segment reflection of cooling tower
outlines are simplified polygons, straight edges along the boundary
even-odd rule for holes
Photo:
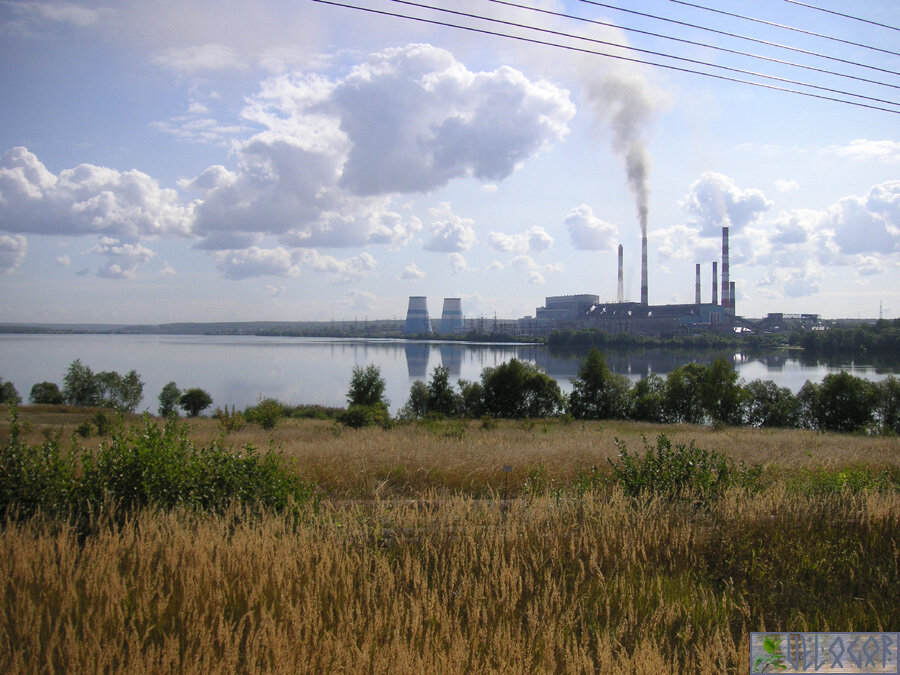
[[[430,345],[419,342],[412,342],[404,345],[408,369],[408,374],[410,378],[425,378],[427,373],[429,358]]]
[[[412,335],[418,335],[432,333],[431,325],[427,307],[427,298],[423,296],[410,296],[407,315],[404,330],[405,334]]]
[[[443,307],[440,328],[441,334],[452,334],[462,332],[464,325],[463,315],[461,307],[461,298],[445,298],[443,302]]]
[[[718,264],[717,261],[712,261],[712,305],[718,305],[718,272],[717,268]]]
[[[458,344],[440,344],[440,353],[442,365],[448,368],[450,377],[458,378],[461,373],[463,355],[467,347]]]
[[[701,304],[701,265],[698,263],[695,268],[695,304]]]
[[[730,285],[729,254],[729,227],[722,227],[722,275],[721,279],[722,287],[722,305],[728,313],[731,308]]]
[[[618,278],[617,301],[619,303],[624,303],[623,270],[623,247],[620,243],[618,246]]]
[[[642,237],[642,255],[641,262],[642,266],[641,275],[641,305],[648,306],[648,292],[647,247],[648,245],[646,233]]]

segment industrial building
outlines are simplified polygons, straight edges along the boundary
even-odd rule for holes
[[[427,298],[424,296],[411,296],[409,299],[408,309],[404,327],[404,333],[410,335],[420,335],[432,333],[432,328],[427,306]]]
[[[462,333],[464,329],[464,320],[460,298],[445,298],[443,302],[443,306],[440,327],[440,333],[447,335]]]

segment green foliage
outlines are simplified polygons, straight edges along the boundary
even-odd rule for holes
[[[266,398],[258,401],[256,405],[246,408],[243,415],[247,422],[259,425],[264,429],[269,430],[273,429],[281,420],[287,416],[287,410],[286,406],[276,399]]]
[[[243,429],[246,425],[247,421],[242,413],[236,411],[233,405],[230,411],[227,406],[223,409],[217,408],[212,416],[218,420],[219,425],[226,434]]]
[[[102,411],[97,411],[90,420],[96,428],[98,436],[104,437],[108,435],[113,427],[113,423],[109,419]]]
[[[64,377],[64,387],[62,393],[66,403],[77,406],[93,407],[100,406],[133,413],[142,399],[143,391],[143,382],[135,370],[131,370],[124,377],[114,371],[95,373],[77,359],[70,364]]]
[[[312,496],[312,489],[295,474],[288,470],[281,455],[271,450],[263,454],[249,444],[237,452],[216,443],[206,447],[197,447],[187,438],[187,427],[170,418],[162,427],[147,417],[143,423],[126,428],[122,424],[112,425],[109,442],[104,442],[96,450],[72,448],[69,452],[61,452],[57,437],[48,437],[43,444],[30,446],[22,442],[17,412],[13,407],[10,412],[10,436],[0,446],[0,511],[26,518],[38,510],[66,516],[86,515],[102,507],[122,512],[141,507],[170,508],[183,505],[201,509],[222,510],[234,502],[279,510],[308,501]]]
[[[198,416],[201,412],[210,406],[213,402],[211,397],[205,390],[198,388],[191,388],[184,392],[179,399],[179,405],[189,416],[194,417]]]
[[[735,485],[755,487],[761,472],[760,468],[746,469],[743,464],[737,465],[724,454],[695,447],[692,441],[691,445],[677,444],[673,447],[671,442],[665,434],[659,434],[655,448],[644,439],[644,457],[629,453],[624,443],[617,438],[616,443],[619,449],[619,462],[609,461],[613,470],[613,480],[620,484],[626,494],[633,497],[660,496],[669,499],[683,499],[707,502],[720,496],[726,488]]]
[[[827,374],[821,384],[806,383],[799,393],[801,412],[808,426],[822,430],[844,432],[864,430],[870,427],[874,420],[876,389],[869,381],[856,377],[845,371]]]
[[[17,404],[21,403],[21,398],[12,382],[3,382],[2,378],[0,378],[0,404]]]
[[[313,405],[304,404],[287,408],[287,413],[290,418],[305,419],[331,420],[336,419],[346,411],[343,408],[313,404]]]
[[[808,496],[824,496],[844,493],[877,492],[883,493],[900,492],[900,469],[893,467],[876,470],[871,467],[859,465],[837,468],[803,468],[792,470],[785,480],[786,486],[792,491]]]
[[[664,397],[664,406],[666,421],[698,424],[702,422],[705,414],[703,395],[704,386],[707,375],[707,369],[704,365],[696,363],[689,363],[673,370],[667,376]]]
[[[78,358],[70,364],[64,377],[63,395],[66,403],[77,406],[91,407],[100,405],[100,389],[99,384],[93,372],[89,367],[82,364]]]
[[[383,398],[386,385],[379,368],[372,363],[364,368],[357,366],[353,368],[347,399],[350,406],[361,406],[368,407],[382,405],[386,408],[389,403]]]
[[[159,404],[158,412],[161,417],[177,416],[177,408],[182,394],[174,381],[172,381],[163,386],[158,398]]]
[[[387,407],[383,404],[367,405],[351,404],[346,411],[339,417],[339,421],[346,426],[353,428],[361,428],[371,426],[379,426],[386,429],[391,427],[391,419]]]
[[[465,403],[462,395],[455,392],[449,381],[449,369],[444,366],[437,366],[432,373],[431,381],[426,385],[423,381],[416,381],[411,385],[409,398],[400,413],[400,418],[421,418],[430,412],[452,417],[462,415],[465,408]]]
[[[738,382],[738,375],[731,364],[719,356],[707,367],[701,390],[701,398],[705,412],[714,421],[735,425],[741,424],[742,411],[743,391],[741,386]]]
[[[557,383],[533,364],[513,359],[508,362],[492,368],[487,368],[482,371],[481,377],[484,411],[493,416],[503,418],[537,418],[554,416],[562,411],[564,399]]]
[[[664,421],[666,416],[665,407],[666,382],[658,374],[651,374],[637,382],[631,390],[630,401],[630,417],[636,420],[659,423]]]
[[[770,427],[791,428],[799,425],[799,401],[787,387],[779,387],[772,381],[765,381],[755,380],[744,386],[744,423],[753,427]]]
[[[825,330],[807,331],[800,336],[799,343],[807,350],[812,352],[835,353],[900,353],[900,318],[891,320],[879,320],[873,326],[863,325],[848,327],[836,327]]]
[[[50,382],[42,382],[34,384],[29,395],[30,402],[34,404],[45,404],[58,405],[64,403],[64,398],[57,384]]]
[[[876,413],[880,422],[882,433],[900,434],[900,379],[890,374],[886,379],[875,385]]]
[[[424,417],[428,411],[428,403],[429,393],[427,384],[420,380],[415,380],[411,386],[408,400],[400,411],[399,416],[402,419],[418,419]]]
[[[484,391],[482,385],[478,382],[469,381],[461,379],[458,382],[459,391],[462,402],[462,413],[465,417],[474,418],[484,417],[486,413],[486,408],[484,402]]]
[[[624,376],[612,373],[607,365],[605,357],[597,350],[592,348],[580,369],[578,376],[573,382],[573,390],[569,397],[569,412],[577,419],[624,419],[627,415],[629,406],[630,384]]]

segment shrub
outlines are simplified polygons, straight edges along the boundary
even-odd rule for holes
[[[34,404],[43,404],[58,405],[64,402],[63,396],[57,384],[50,382],[42,382],[34,384],[29,395],[29,400]]]
[[[607,365],[605,357],[593,347],[579,370],[578,377],[572,381],[573,390],[569,397],[569,411],[575,419],[623,419],[627,415],[629,399],[629,382],[624,376],[612,373]]]
[[[888,433],[900,434],[900,379],[890,374],[886,379],[875,385],[876,391],[877,408],[876,410],[883,434]]]
[[[340,416],[339,421],[343,424],[352,428],[360,428],[370,426],[380,426],[385,429],[391,427],[391,419],[387,408],[384,404],[378,405],[365,405],[351,404],[346,411]]]
[[[715,422],[737,425],[741,423],[742,410],[743,390],[738,381],[738,374],[730,363],[723,358],[718,357],[706,369],[702,382],[700,394],[705,412]]]
[[[383,398],[386,385],[379,368],[372,363],[364,368],[357,366],[353,368],[350,384],[347,396],[347,400],[351,407],[355,405],[367,407],[381,405],[387,406],[388,402]]]
[[[874,420],[875,396],[876,391],[872,384],[845,371],[838,373],[829,373],[818,386],[807,382],[800,392],[801,403],[809,425],[822,430],[842,432],[858,431],[868,428]]]
[[[755,380],[744,386],[744,424],[755,427],[776,427],[787,428],[799,426],[798,411],[798,400],[787,387],[779,387],[772,381],[765,381]]]
[[[707,368],[701,364],[695,363],[690,363],[672,370],[666,378],[666,385],[663,400],[666,421],[698,424],[703,421],[705,412],[703,397],[704,386],[707,375]]]
[[[243,415],[246,421],[261,426],[263,429],[270,430],[274,428],[282,418],[286,417],[286,407],[279,400],[269,398],[259,400],[255,406],[249,407],[244,411]]]
[[[619,450],[619,462],[609,461],[613,470],[613,479],[620,484],[625,494],[634,497],[659,496],[671,499],[698,499],[703,502],[719,496],[728,487],[734,485],[754,486],[761,472],[759,468],[747,470],[743,464],[736,466],[732,460],[718,451],[708,451],[691,445],[677,444],[674,448],[666,435],[660,433],[655,447],[650,445],[643,439],[645,453],[643,457],[629,453],[623,441],[615,439]]]
[[[177,407],[182,394],[174,381],[171,381],[164,386],[158,397],[159,405],[158,412],[161,417],[177,416]]]
[[[665,399],[666,383],[658,374],[652,374],[637,382],[632,389],[629,404],[629,415],[632,419],[651,422],[663,422],[665,418]]]
[[[561,412],[564,400],[558,385],[555,381],[533,364],[513,359],[494,368],[486,368],[482,371],[481,378],[484,412],[496,417],[507,418],[533,418],[550,417]]]
[[[217,408],[213,415],[218,421],[220,426],[226,434],[243,429],[247,422],[244,416],[241,412],[236,412],[233,405],[230,412],[227,406],[223,409]]]
[[[190,417],[196,417],[201,412],[210,406],[213,402],[211,397],[205,390],[198,388],[190,388],[179,399],[179,405]]]
[[[64,377],[63,395],[66,403],[70,405],[88,407],[100,405],[100,388],[92,370],[88,366],[84,366],[78,358],[70,364]]]
[[[17,404],[21,403],[21,398],[12,382],[3,382],[1,377],[0,379],[0,404]]]

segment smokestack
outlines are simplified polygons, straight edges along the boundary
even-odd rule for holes
[[[648,306],[648,272],[647,268],[648,264],[647,257],[647,239],[646,230],[644,230],[642,236],[642,256],[641,261],[642,265],[641,276],[641,305]]]
[[[618,247],[618,284],[617,299],[618,303],[624,303],[623,270],[623,247],[620,243]]]
[[[718,305],[718,265],[717,261],[712,261],[712,305]]]
[[[729,295],[729,299],[731,314],[734,315],[735,313],[735,282],[730,282]]]
[[[722,228],[722,275],[721,279],[722,287],[722,305],[727,311],[731,309],[729,269],[729,228],[726,226]]]
[[[701,304],[701,265],[698,263],[695,268],[695,304]]]

